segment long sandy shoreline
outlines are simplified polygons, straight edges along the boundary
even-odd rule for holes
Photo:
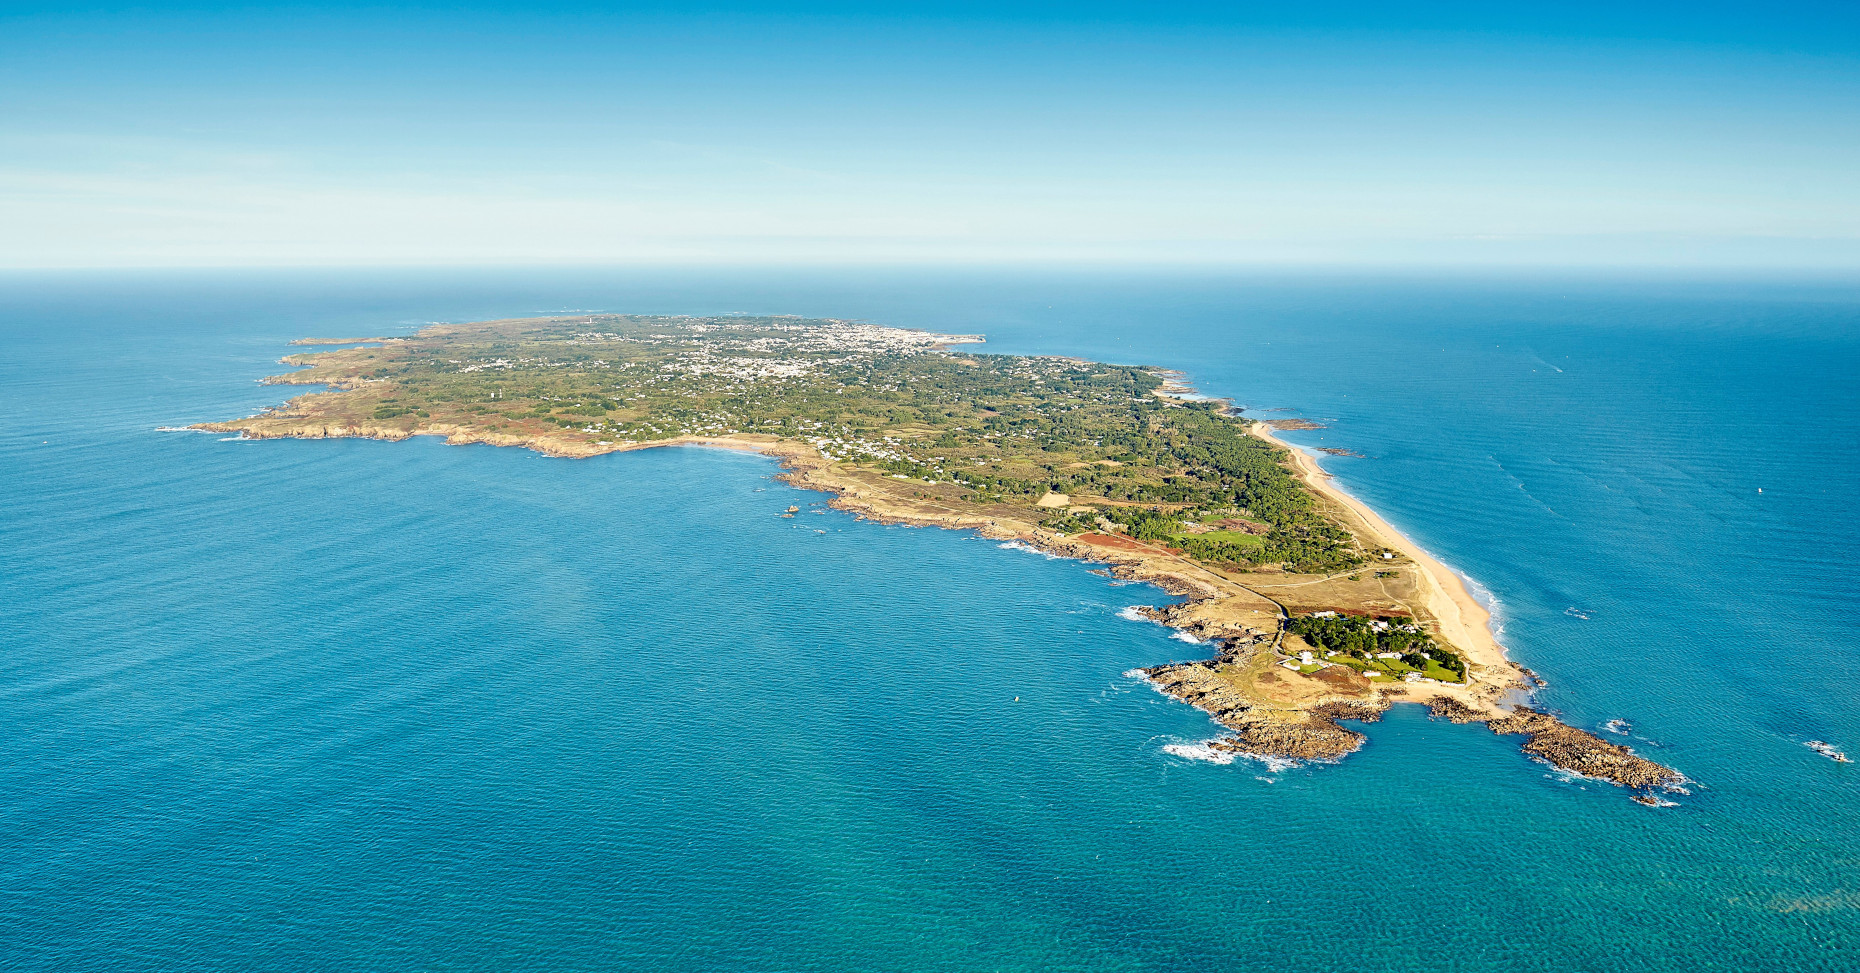
[[[1491,630],[1491,613],[1473,597],[1460,575],[1389,524],[1368,505],[1336,485],[1333,478],[1305,450],[1274,435],[1266,423],[1255,423],[1251,431],[1257,436],[1285,448],[1302,479],[1311,490],[1349,509],[1362,523],[1353,526],[1372,537],[1377,545],[1397,551],[1417,564],[1428,583],[1426,606],[1445,639],[1461,649],[1471,662],[1499,668],[1509,663],[1508,655]]]

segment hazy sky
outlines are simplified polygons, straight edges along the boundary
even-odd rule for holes
[[[882,8],[869,4],[387,8],[0,6],[0,266],[564,263],[624,261],[1004,261],[1694,264],[1860,268],[1860,4],[1582,3],[1500,4],[944,5]]]

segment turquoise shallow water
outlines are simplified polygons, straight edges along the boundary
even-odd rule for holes
[[[0,278],[0,967],[11,969],[861,969],[1844,970],[1860,968],[1860,775],[1801,746],[1820,737],[1860,750],[1860,629],[1850,575],[1860,544],[1860,287],[1814,282],[993,276],[863,273],[136,275]],[[1162,747],[1209,737],[1210,722],[1120,673],[1195,650],[1116,612],[1163,595],[958,533],[867,525],[837,513],[773,516],[823,499],[773,481],[766,459],[690,448],[563,462],[520,451],[414,442],[233,442],[154,427],[240,415],[282,398],[257,384],[292,338],[563,309],[822,314],[989,334],[991,350],[1071,354],[1184,368],[1204,391],[1331,422],[1299,440],[1367,454],[1324,461],[1346,485],[1492,593],[1512,653],[1550,680],[1541,700],[1581,727],[1629,718],[1637,745],[1699,782],[1679,807],[1655,811],[1527,761],[1512,741],[1398,708],[1344,764],[1283,770],[1185,760]]]

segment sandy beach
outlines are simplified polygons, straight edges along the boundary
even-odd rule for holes
[[[1504,667],[1511,665],[1502,646],[1497,641],[1490,628],[1490,613],[1472,597],[1461,576],[1387,523],[1373,509],[1340,488],[1307,452],[1275,436],[1271,428],[1264,423],[1255,423],[1253,434],[1286,448],[1295,468],[1311,490],[1345,507],[1357,521],[1351,525],[1368,546],[1381,546],[1398,552],[1418,564],[1426,583],[1425,609],[1434,619],[1442,637],[1463,651],[1468,660],[1483,666]]]

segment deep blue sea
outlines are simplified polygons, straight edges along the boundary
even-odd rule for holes
[[[1860,763],[1838,766],[1802,745],[1817,737],[1860,750],[1860,282],[1729,278],[1197,276],[1150,273],[586,271],[14,275],[0,278],[0,962],[5,970],[1170,970],[1531,971],[1860,970]],[[1676,808],[1646,809],[1614,787],[1564,777],[1520,755],[1516,741],[1396,708],[1342,764],[1284,768],[1184,759],[1163,748],[1213,736],[1211,721],[1122,673],[1197,651],[1117,612],[1167,596],[961,533],[777,512],[826,499],[779,483],[764,458],[684,447],[574,461],[435,441],[238,441],[156,428],[245,415],[288,395],[260,384],[294,337],[405,333],[425,323],[570,310],[816,314],[988,335],[991,351],[1076,355],[1183,369],[1204,392],[1329,424],[1296,440],[1364,454],[1323,460],[1344,484],[1490,594],[1511,653],[1549,680],[1539,700],[1579,727],[1631,720],[1632,744],[1697,781]]]

